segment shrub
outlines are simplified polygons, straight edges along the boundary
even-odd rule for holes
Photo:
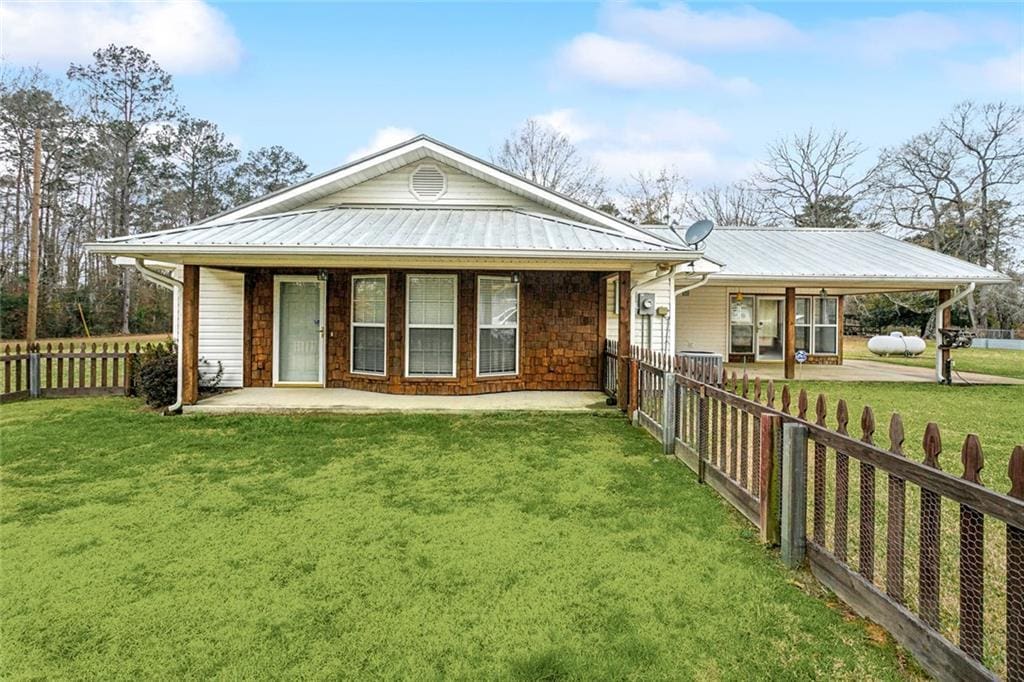
[[[149,406],[156,407],[162,407],[170,405],[176,400],[177,392],[177,351],[173,343],[166,346],[162,345],[148,346],[138,355],[138,390]]]

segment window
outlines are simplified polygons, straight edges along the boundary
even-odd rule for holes
[[[754,353],[754,302],[753,297],[745,297],[741,299],[734,294],[730,300],[730,353]]]
[[[606,311],[609,316],[617,316],[619,311],[619,282],[618,277],[610,277],[606,282]]]
[[[506,277],[479,277],[478,282],[478,303],[477,314],[478,336],[478,372],[479,376],[516,374],[518,370],[518,284]]]
[[[837,354],[838,312],[838,299],[834,297],[818,297],[813,299],[813,323],[814,329],[813,350],[815,354]]]
[[[406,343],[408,376],[455,377],[457,285],[457,275],[409,275],[407,279],[407,299],[406,314],[407,326]]]
[[[796,298],[795,317],[795,350],[803,350],[810,353],[811,347],[812,326],[811,319],[811,298]]]
[[[365,276],[352,276],[351,317],[352,337],[351,346],[351,370],[358,373],[385,374],[386,358],[387,277],[383,275]]]

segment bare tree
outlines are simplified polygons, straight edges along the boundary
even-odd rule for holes
[[[597,165],[585,158],[568,138],[554,128],[529,118],[523,125],[508,136],[497,153],[492,152],[491,159],[493,163],[545,187],[592,206],[599,205],[604,198],[606,182]]]
[[[718,225],[747,226],[758,226],[768,223],[768,215],[764,194],[749,184],[741,182],[728,185],[712,185],[696,193],[689,201],[689,212],[693,217],[710,219]]]
[[[655,173],[640,171],[630,176],[630,180],[620,188],[621,202],[620,212],[627,219],[638,224],[665,224],[682,223],[688,219],[691,200],[691,194],[688,180],[673,167],[666,167]]]
[[[865,147],[851,138],[846,131],[833,129],[829,134],[823,135],[811,128],[806,133],[777,140],[768,146],[766,159],[754,178],[755,185],[764,194],[768,211],[773,220],[801,226],[846,226],[853,215],[856,203],[867,190],[875,168],[861,169]]]

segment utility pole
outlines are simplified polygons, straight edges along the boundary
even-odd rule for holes
[[[29,345],[35,343],[37,327],[39,272],[41,182],[42,129],[35,128],[33,171],[33,186],[29,248],[28,298],[27,311],[26,340]]]

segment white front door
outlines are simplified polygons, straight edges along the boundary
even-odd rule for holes
[[[756,342],[757,360],[783,360],[785,356],[783,325],[784,317],[784,299],[763,297],[759,296],[757,300],[757,329]]]
[[[277,276],[275,280],[275,326],[274,345],[275,349],[274,384],[293,384],[324,385],[325,283],[314,276]]]

